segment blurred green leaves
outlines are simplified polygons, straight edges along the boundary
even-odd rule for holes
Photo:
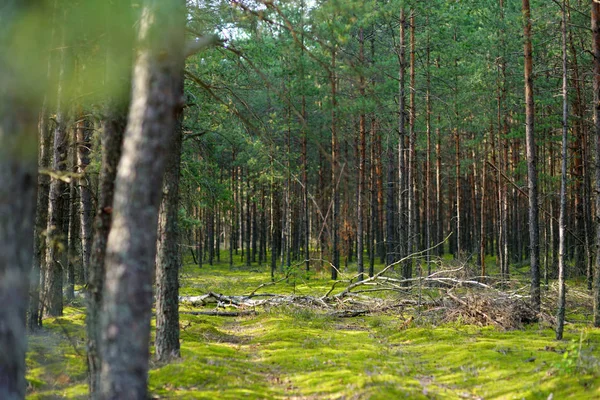
[[[130,91],[127,86],[124,90],[122,77],[130,74],[133,37],[133,9],[129,1],[68,0],[41,0],[24,2],[17,8],[14,1],[5,2],[0,11],[2,24],[2,57],[16,76],[15,80],[23,83],[20,92],[31,101],[40,102],[46,93],[50,108],[56,100],[56,89],[60,82],[64,101],[68,103],[75,102],[81,106],[92,105]],[[64,70],[62,77],[58,71]]]

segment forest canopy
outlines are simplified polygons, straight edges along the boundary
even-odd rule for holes
[[[0,303],[11,305],[0,311],[0,357],[0,398],[24,398],[27,389],[26,336],[42,333],[44,322],[60,320],[70,304],[85,314],[86,385],[92,398],[146,398],[151,350],[162,364],[181,357],[181,304],[203,307],[200,312],[225,312],[237,317],[283,305],[306,307],[336,318],[351,318],[408,308],[413,319],[445,309],[443,320],[462,320],[509,330],[547,323],[560,341],[572,315],[582,313],[584,324],[600,326],[600,162],[600,4],[595,1],[487,0],[441,1],[381,0],[178,0],[76,1],[6,1],[0,8],[0,249]],[[207,291],[180,296],[202,279],[210,281],[209,267],[216,274],[255,271],[266,280],[248,294]],[[273,292],[256,300],[258,289],[293,284],[293,293]],[[304,297],[295,293],[297,280],[318,282]]]

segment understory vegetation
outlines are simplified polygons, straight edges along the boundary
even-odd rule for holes
[[[452,288],[413,285],[403,291],[369,293],[369,298],[381,300],[372,308],[354,317],[339,317],[342,311],[356,309],[356,300],[340,300],[329,309],[312,305],[291,305],[244,307],[221,303],[202,306],[185,301],[180,304],[181,358],[168,363],[150,362],[149,391],[157,399],[192,399],[287,398],[310,399],[336,398],[377,399],[401,398],[446,399],[462,398],[473,399],[537,399],[594,398],[600,395],[600,332],[588,326],[591,313],[584,283],[572,282],[567,299],[570,304],[564,341],[555,341],[552,321],[524,324],[518,329],[503,329],[467,307],[448,303],[440,293],[449,290],[457,297],[479,305],[484,314],[487,289],[456,286]],[[85,343],[85,313],[82,298],[76,298],[65,310],[64,317],[46,319],[44,331],[29,336],[28,369],[28,399],[87,398]],[[322,298],[331,288],[328,271],[307,272],[292,270],[275,284],[258,287],[271,281],[268,266],[245,267],[238,261],[232,268],[227,261],[200,268],[190,263],[185,264],[180,274],[182,301],[211,292],[227,296],[262,293],[265,298],[283,295]],[[434,274],[444,269],[465,271],[469,267],[444,260]],[[555,299],[552,286],[543,291],[543,298]],[[240,314],[236,316],[204,315],[216,311]],[[407,300],[421,297],[422,302],[411,305]],[[520,287],[516,279],[503,287]],[[333,294],[345,289],[340,286]]]

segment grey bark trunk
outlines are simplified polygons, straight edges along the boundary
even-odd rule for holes
[[[102,399],[147,399],[147,389],[153,268],[155,259],[158,216],[162,185],[152,185],[155,181],[162,182],[167,154],[172,145],[176,111],[182,106],[178,83],[183,78],[183,48],[185,32],[185,1],[167,2],[156,0],[148,0],[143,3],[140,21],[139,43],[140,47],[135,65],[131,107],[116,179],[112,227],[109,234],[106,252],[106,279],[102,307],[101,321],[102,339],[101,343],[102,359],[100,386]]]
[[[156,267],[156,337],[155,344],[157,360],[167,360],[173,357],[179,357],[180,353],[179,332],[178,290],[179,286],[178,276],[180,263],[178,247],[179,232],[178,223],[180,166],[182,141],[182,110],[179,110],[172,148],[168,156],[163,185],[163,191],[158,223],[158,233]],[[183,86],[181,81],[179,93],[183,97]]]

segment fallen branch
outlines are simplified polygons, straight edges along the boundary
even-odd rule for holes
[[[347,310],[329,313],[330,316],[340,318],[350,318],[354,317],[361,316],[368,314],[372,311],[371,310],[365,309],[363,310]]]
[[[255,315],[259,314],[254,310],[240,311],[218,311],[180,311],[179,314],[194,315],[219,316],[226,317],[233,317],[251,315]]]
[[[447,291],[447,296],[451,298],[451,299],[476,313],[481,316],[482,316],[492,324],[495,325],[501,326],[502,324],[489,316],[485,313],[480,310],[475,309],[469,306],[466,302],[459,298],[455,296],[449,291],[448,293]]]
[[[388,265],[384,268],[378,273],[364,280],[355,282],[351,284],[343,291],[335,295],[336,298],[341,298],[345,296],[353,289],[359,286],[367,284],[374,281],[378,279],[383,275],[389,270],[395,266],[403,263],[411,259],[415,258],[432,250],[436,248],[446,242],[452,234],[451,233],[442,241],[426,249],[416,252],[404,257],[397,261],[393,263]],[[333,288],[324,296],[325,298],[332,292]]]

